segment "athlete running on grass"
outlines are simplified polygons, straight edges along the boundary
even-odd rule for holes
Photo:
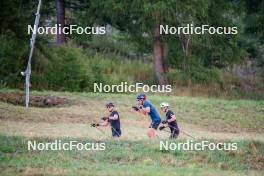
[[[106,107],[109,113],[110,113],[108,117],[104,117],[102,118],[103,122],[101,123],[95,124],[91,124],[92,127],[104,126],[108,126],[109,124],[111,125],[112,135],[114,137],[119,137],[121,136],[120,119],[118,112],[114,109],[114,104],[111,102],[106,104]]]
[[[169,127],[171,132],[171,134],[170,138],[177,138],[179,134],[179,129],[177,123],[175,114],[169,109],[169,104],[166,102],[164,102],[160,104],[161,109],[165,114],[166,112],[166,119],[162,121],[162,124],[167,124],[167,127]],[[166,126],[162,126],[161,128],[160,126],[160,130],[164,129],[165,127]]]
[[[161,121],[160,115],[159,114],[155,107],[152,105],[150,101],[146,99],[146,95],[144,94],[139,94],[137,97],[138,105],[137,107],[133,107],[134,110],[144,115],[149,115],[152,121],[147,132],[147,135],[151,138],[155,137],[156,135],[156,131]]]

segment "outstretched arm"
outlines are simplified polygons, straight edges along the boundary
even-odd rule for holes
[[[107,117],[103,117],[101,118],[102,122],[98,123],[94,123],[90,124],[92,128],[93,127],[106,126],[110,125],[109,124],[109,118]]]
[[[99,122],[99,126],[108,126],[109,122],[107,120],[105,121],[104,121],[100,123]]]

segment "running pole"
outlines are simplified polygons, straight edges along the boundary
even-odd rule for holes
[[[112,129],[119,135],[117,139],[118,141],[119,143],[120,141],[119,137],[121,137],[120,133],[117,132],[116,129],[114,129],[110,124],[111,128]]]
[[[39,23],[40,14],[41,0],[39,0],[38,3],[37,11],[35,15],[36,15],[34,25],[34,30],[31,37],[30,42],[30,51],[28,60],[27,67],[25,72],[21,72],[22,76],[25,76],[25,104],[26,108],[28,108],[29,102],[29,92],[30,84],[31,66],[31,62],[34,48],[36,36],[37,31]]]
[[[182,130],[179,131],[186,135],[194,139],[197,139],[191,135],[187,133]],[[168,127],[174,128],[172,129],[176,130],[176,128],[168,124],[167,123]]]

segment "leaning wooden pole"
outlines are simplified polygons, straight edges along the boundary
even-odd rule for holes
[[[31,67],[31,62],[34,48],[36,36],[39,23],[40,15],[41,0],[39,0],[38,3],[37,11],[35,15],[36,15],[34,25],[34,30],[31,37],[30,42],[30,51],[27,66],[26,70],[23,75],[25,76],[25,103],[26,109],[29,105],[29,99],[30,83]]]

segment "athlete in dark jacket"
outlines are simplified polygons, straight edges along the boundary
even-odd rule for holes
[[[160,104],[161,109],[165,114],[166,112],[166,119],[162,121],[162,124],[167,124],[170,129],[171,133],[170,139],[171,138],[177,138],[179,134],[179,129],[177,123],[175,114],[169,109],[169,104],[165,102],[164,102]]]
[[[108,117],[103,119],[105,121],[102,123],[100,123],[100,126],[106,126],[110,124],[111,125],[112,135],[114,137],[120,137],[121,135],[121,131],[120,118],[118,113],[114,108],[114,104],[110,102],[106,104],[106,107],[109,113],[110,113]]]

